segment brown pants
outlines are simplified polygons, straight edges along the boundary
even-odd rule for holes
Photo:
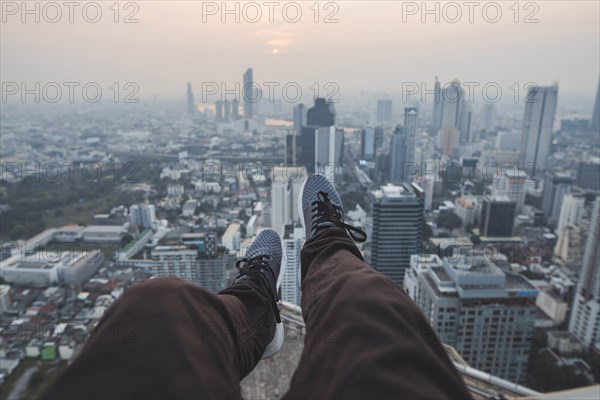
[[[160,399],[183,398],[241,398],[239,382],[256,366],[272,334],[275,320],[265,289],[252,283],[241,283],[214,294],[175,278],[160,278],[134,285],[107,311],[81,352],[49,391],[46,398],[102,399],[113,398]],[[366,264],[354,244],[340,228],[327,228],[307,241],[302,252],[302,307],[306,328],[304,351],[285,398],[294,399],[338,398],[416,398],[435,399],[448,398],[471,399],[467,389],[423,315],[399,287]]]

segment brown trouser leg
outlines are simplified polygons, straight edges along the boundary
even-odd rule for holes
[[[108,310],[81,353],[48,392],[47,398],[144,398],[241,398],[239,381],[254,368],[271,337],[275,321],[266,291],[258,285],[246,282],[229,288],[217,295],[177,279],[165,278],[147,281],[133,286]],[[302,254],[303,294],[302,306],[307,328],[304,352],[286,397],[297,399],[334,398],[470,398],[466,388],[422,314],[400,288],[365,264],[355,246],[342,230],[329,227],[307,242]]]
[[[241,398],[239,381],[255,367],[272,336],[275,320],[266,290],[255,283],[240,283],[216,294],[175,278],[159,278],[136,284],[126,291],[123,296],[108,309],[79,355],[47,393],[46,398],[96,399],[125,398],[134,399],[211,398]]]
[[[301,254],[302,272],[302,310],[306,325],[305,348],[288,392],[284,397],[289,399],[346,398],[368,399],[377,398],[411,398],[437,399],[454,398],[467,399],[471,398],[461,378],[422,313],[401,288],[366,264],[357,248],[341,228],[327,228],[306,242]]]

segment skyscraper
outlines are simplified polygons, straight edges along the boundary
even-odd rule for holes
[[[195,111],[194,97],[193,95],[191,82],[188,82],[187,87],[187,113],[190,114],[194,114],[196,110]]]
[[[414,255],[407,273],[405,285],[409,295],[422,311],[441,341],[454,347],[470,366],[516,383],[522,383],[525,378],[529,353],[531,349],[531,334],[536,318],[536,298],[539,292],[526,278],[518,274],[502,270],[485,257],[466,258],[448,257],[441,260],[437,257]]]
[[[581,187],[585,189],[600,190],[600,157],[587,157],[586,159],[579,162],[577,166],[577,184]]]
[[[459,111],[458,121],[459,139],[459,144],[467,144],[473,140],[472,133],[472,111],[470,103],[466,100],[462,100],[460,104]]]
[[[130,222],[134,225],[136,225],[141,228],[147,228],[154,229],[156,224],[155,209],[154,205],[150,204],[135,204],[130,207],[129,212]]]
[[[435,77],[434,94],[433,115],[432,128],[433,134],[437,134],[441,127],[441,119],[442,105],[441,88],[440,83],[437,76]]]
[[[451,127],[442,128],[439,132],[438,141],[438,145],[443,155],[450,157],[455,156],[458,148],[459,142],[459,137],[460,133],[457,128]]]
[[[441,116],[440,125],[441,129],[452,128],[459,129],[459,122],[460,110],[462,103],[464,100],[464,95],[463,90],[458,80],[455,80],[441,90]]]
[[[384,130],[382,126],[378,126],[375,128],[374,137],[374,152],[375,156],[377,156],[379,151],[382,149],[384,140]]]
[[[584,228],[581,226],[577,226],[567,225],[558,234],[558,238],[554,250],[554,256],[561,259],[566,264],[579,268],[583,257],[584,241],[582,232]]]
[[[482,128],[488,132],[494,131],[495,126],[495,122],[496,112],[494,103],[485,103],[483,107],[482,116]]]
[[[221,122],[224,120],[223,109],[223,102],[219,100],[218,99],[215,103],[215,119],[217,122]]]
[[[306,167],[309,173],[313,173],[316,169],[326,173],[323,169],[331,167],[339,170],[343,162],[343,151],[344,139],[343,130],[335,128],[335,111],[332,103],[323,98],[316,98],[314,106],[308,109],[306,119],[306,126],[302,127],[300,135],[296,135],[294,143],[288,143],[288,149],[295,144],[295,158],[298,165]]]
[[[306,125],[306,112],[304,104],[300,103],[293,107],[293,127],[296,134],[300,134],[302,126]]]
[[[286,134],[285,141],[285,157],[284,161],[285,165],[296,165],[298,161],[297,156],[298,152],[296,146],[298,142],[298,137],[300,137],[300,134],[294,130]]]
[[[216,293],[224,289],[225,285],[225,258],[218,257],[211,259],[200,258],[198,261],[198,285],[211,291]]]
[[[375,129],[371,127],[366,127],[361,132],[361,152],[360,159],[362,160],[373,161],[375,154]]]
[[[295,224],[299,219],[297,208],[297,199],[301,189],[302,184],[307,176],[306,169],[301,167],[296,168],[278,167],[274,167],[271,179],[271,227],[275,230],[283,237],[286,225]]]
[[[600,133],[600,79],[599,81],[594,104],[594,108],[592,112],[592,117],[590,121],[590,130],[596,133]]]
[[[456,155],[461,138],[465,135],[470,128],[470,108],[464,97],[464,92],[458,80],[455,80],[441,90],[441,98],[440,127],[438,139],[438,147],[441,148],[443,154],[451,157]],[[461,128],[466,131],[463,135]]]
[[[415,108],[405,108],[404,121],[404,127],[397,127],[392,137],[391,152],[391,181],[396,184],[410,181],[412,179],[411,174],[417,173],[418,169],[414,164],[414,159],[416,139],[416,124],[418,113]]]
[[[494,195],[505,195],[516,203],[515,212],[517,215],[521,212],[525,202],[526,193],[525,188],[525,183],[528,176],[526,172],[518,169],[510,170],[506,169],[503,173],[492,185],[492,191]]]
[[[286,135],[286,154],[285,161],[286,165],[296,165],[297,163],[301,163],[301,165],[306,165],[306,161],[303,158],[303,154],[299,154],[302,150],[303,141],[304,137],[302,136],[303,128],[306,124],[306,110],[303,103],[300,103],[293,107],[293,130]],[[305,132],[307,136],[309,132]],[[314,147],[314,142],[311,146]]]
[[[562,203],[558,221],[557,228],[555,232],[558,236],[561,234],[562,230],[568,226],[577,226],[580,224],[583,217],[585,201],[583,194],[579,195],[574,193],[570,193],[564,196]]]
[[[151,253],[151,259],[154,261],[152,270],[155,276],[164,277],[174,276],[199,285],[198,251],[189,249],[185,246],[168,246],[156,246]]]
[[[277,177],[273,177],[271,185],[271,226],[279,235],[283,236],[285,225],[291,223],[290,213],[291,202],[290,204],[289,182],[281,176]]]
[[[305,241],[305,231],[301,226],[287,225],[285,231],[283,238],[283,243],[286,259],[286,268],[281,287],[281,300],[300,306],[301,296],[301,290],[298,276],[300,264],[300,253]]]
[[[314,126],[303,126],[300,135],[296,134],[295,135],[293,144],[295,164],[306,167],[310,174],[315,172],[315,140],[318,127]]]
[[[398,284],[402,284],[406,270],[410,264],[410,256],[420,252],[424,202],[423,190],[415,183],[405,184],[383,186],[378,190],[371,193],[373,204],[373,225],[371,263],[374,268],[390,278]]]
[[[239,103],[238,99],[234,99],[231,104],[231,111],[233,120],[235,120],[239,119],[240,114],[239,113]]]
[[[529,165],[534,164],[540,172],[547,169],[547,160],[550,152],[552,139],[553,127],[557,103],[558,85],[543,87],[530,87],[528,91],[523,122],[519,160],[520,168],[525,169]]]
[[[392,121],[392,100],[387,99],[383,100],[377,100],[376,117],[376,123],[388,123]]]
[[[328,127],[320,127],[315,130],[315,168],[320,171],[327,174],[341,172],[341,168],[343,163],[343,153],[344,137],[343,130],[334,126]]]
[[[243,91],[244,115],[247,119],[251,119],[254,115],[254,103],[258,100],[257,97],[256,89],[254,86],[253,76],[253,72],[252,68],[248,68],[243,75]]]
[[[231,104],[230,100],[225,100],[223,103],[223,117],[225,122],[230,121],[231,108]]]
[[[570,192],[574,181],[573,177],[569,174],[565,172],[557,172],[551,173],[547,172],[545,178],[544,183],[542,203],[542,209],[546,216],[548,224],[554,227],[558,221],[558,219],[562,205],[563,197]]]
[[[326,127],[335,126],[335,111],[332,102],[328,102],[325,98],[316,98],[314,106],[308,109],[306,117],[306,126]]]
[[[597,196],[593,209],[589,230],[586,241],[581,270],[575,296],[572,307],[572,311],[569,326],[569,331],[581,340],[589,347],[596,346],[600,347],[600,197]]]
[[[514,222],[516,206],[516,202],[505,195],[497,196],[485,196],[482,202],[482,209],[480,221],[480,235],[487,237],[506,237],[511,236]]]
[[[153,272],[155,276],[164,277],[177,277],[188,281],[216,293],[222,290],[225,285],[225,259],[220,257],[199,258],[197,250],[191,249],[185,246],[171,245],[166,246],[157,246],[152,250],[151,257],[152,261],[147,261],[148,265]]]

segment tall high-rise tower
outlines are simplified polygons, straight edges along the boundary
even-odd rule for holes
[[[584,342],[589,347],[600,345],[600,197],[597,197],[594,204],[590,226],[585,245],[580,276],[572,307],[572,312],[569,327],[569,331]]]
[[[561,208],[558,220],[557,228],[555,232],[558,236],[561,234],[562,230],[568,226],[578,226],[581,222],[584,211],[585,197],[581,194],[569,193],[563,197]]]
[[[333,103],[329,102],[324,98],[316,98],[314,106],[308,109],[306,119],[306,126],[326,127],[335,126],[335,111],[333,107]]]
[[[539,293],[535,286],[524,277],[518,274],[503,270],[485,257],[468,255],[460,258],[456,255],[440,259],[436,257],[415,255],[411,260],[411,266],[405,279],[405,286],[409,295],[422,311],[441,341],[454,347],[467,362],[471,366],[515,383],[522,383],[525,379],[529,354],[532,341],[528,334],[536,319],[536,308],[535,301]]]
[[[384,140],[384,130],[382,126],[378,126],[375,128],[374,137],[374,141],[375,155],[377,156],[380,150],[382,149]]]
[[[150,204],[143,204],[141,203],[130,206],[129,212],[130,222],[135,225],[142,228],[149,228],[154,229],[156,221],[155,210],[154,205]]]
[[[188,82],[187,87],[187,113],[190,114],[194,114],[195,112],[194,96],[193,95],[191,82]]]
[[[519,158],[520,169],[530,168],[526,166],[532,164],[540,171],[547,170],[547,161],[551,147],[553,126],[557,103],[558,85],[544,87],[540,86],[530,87],[526,99],[526,103],[524,115]]]
[[[390,278],[396,283],[401,284],[404,278],[405,270],[409,267],[411,255],[416,254],[420,251],[423,217],[424,199],[423,190],[415,183],[383,186],[378,190],[371,193],[373,200],[373,226],[371,264],[377,270]]]
[[[305,166],[310,173],[314,172],[316,167],[321,172],[330,173],[323,168],[340,170],[343,160],[343,150],[344,140],[343,131],[335,127],[335,111],[332,103],[323,98],[316,98],[314,106],[308,109],[306,116],[306,126],[302,127],[300,136],[296,135],[295,142],[296,162],[298,165]]]
[[[286,269],[281,288],[281,300],[301,306],[301,293],[300,283],[298,278],[301,257],[300,253],[305,241],[305,231],[301,226],[287,225],[282,240],[286,258]]]
[[[458,124],[459,136],[459,140],[460,144],[466,144],[472,141],[473,138],[471,126],[472,126],[472,111],[470,103],[466,99],[462,99],[459,109]]]
[[[247,119],[251,119],[254,115],[254,103],[258,100],[257,97],[256,89],[254,86],[253,76],[253,72],[252,68],[248,68],[243,75],[243,92],[244,115]]]
[[[414,163],[414,158],[416,139],[416,128],[418,113],[415,108],[406,107],[405,111],[403,128],[397,127],[392,137],[391,160],[391,181],[396,184],[411,181],[411,173],[418,171]]]
[[[579,161],[577,168],[577,184],[581,187],[587,189],[596,190],[600,190],[600,157],[590,156],[583,160]]]
[[[360,156],[361,160],[366,160],[370,161],[374,159],[375,153],[375,129],[372,127],[365,127],[361,132],[361,154]]]
[[[215,103],[215,120],[219,122],[221,122],[224,120],[223,107],[223,102],[219,100],[218,99]]]
[[[239,119],[239,101],[236,99],[234,99],[231,103],[231,111],[233,120],[235,120]]]
[[[386,99],[384,100],[378,100],[376,110],[376,123],[384,123],[392,121],[392,100]]]
[[[480,232],[481,236],[500,237],[506,237],[511,236],[514,222],[516,205],[516,201],[512,200],[507,195],[499,195],[497,196],[485,196],[482,202],[482,210],[480,220]]]
[[[295,164],[299,162],[304,163],[303,156],[299,154],[302,148],[302,143],[298,143],[304,138],[301,135],[303,127],[307,124],[306,118],[307,116],[306,108],[302,102],[293,107],[293,130],[286,135],[286,152],[285,161],[286,165]],[[314,142],[311,146],[314,147]]]
[[[493,131],[495,126],[495,120],[496,114],[495,103],[487,103],[483,105],[482,116],[482,128],[489,132]]]
[[[455,80],[441,90],[440,130],[438,140],[438,145],[442,150],[443,154],[449,156],[454,156],[459,144],[460,139],[463,135],[460,130],[470,127],[470,109],[461,112],[461,109],[468,106],[464,98],[464,92],[458,80]]]
[[[303,103],[300,103],[293,107],[293,127],[296,134],[299,134],[301,130],[302,126],[306,125],[306,112],[305,107]]]
[[[278,167],[274,167],[271,179],[271,227],[275,230],[283,237],[286,225],[295,225],[299,220],[297,209],[297,200],[303,183],[307,176],[306,169],[301,167],[294,168]]]
[[[230,120],[231,108],[231,104],[230,100],[225,100],[223,103],[223,117],[225,121],[229,121]]]
[[[517,216],[521,212],[524,205],[526,196],[525,185],[528,176],[525,171],[520,170],[505,170],[492,185],[492,194],[497,195],[506,195],[512,200],[516,202],[515,212]]]
[[[290,224],[292,222],[290,217],[291,213],[290,207],[291,207],[290,199],[291,197],[289,187],[289,182],[282,176],[274,177],[271,184],[271,227],[281,236],[283,235],[286,224]]]
[[[555,172],[553,173],[546,173],[544,183],[542,203],[542,209],[546,215],[548,224],[554,227],[558,221],[564,196],[571,191],[572,185],[574,182],[574,178],[569,173],[563,172]]]
[[[459,125],[460,106],[464,96],[462,88],[457,80],[455,80],[448,85],[441,91],[442,95],[441,100],[441,129],[448,128],[454,128],[458,129]]]
[[[590,121],[590,128],[593,132],[598,133],[600,132],[600,79],[599,81],[594,104],[594,108],[592,113],[592,117]]]
[[[434,93],[433,116],[432,128],[433,134],[437,134],[441,127],[442,98],[441,93],[441,88],[440,83],[437,76],[435,78]]]

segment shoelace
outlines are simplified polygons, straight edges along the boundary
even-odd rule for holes
[[[237,261],[236,262],[236,268],[240,271],[235,280],[236,281],[243,276],[248,276],[263,283],[271,295],[271,300],[272,306],[276,319],[277,323],[280,323],[281,321],[277,304],[278,299],[276,286],[272,288],[268,279],[265,275],[265,271],[273,275],[275,286],[277,281],[277,278],[269,263],[269,261],[272,257],[268,255],[260,255],[250,258],[243,258]]]
[[[319,229],[319,225],[326,222],[330,222],[335,226],[346,230],[352,239],[357,242],[365,242],[367,238],[366,234],[363,230],[343,222],[343,211],[341,207],[331,202],[327,193],[322,191],[317,194],[317,199],[311,203],[312,223],[312,227],[315,231]]]

